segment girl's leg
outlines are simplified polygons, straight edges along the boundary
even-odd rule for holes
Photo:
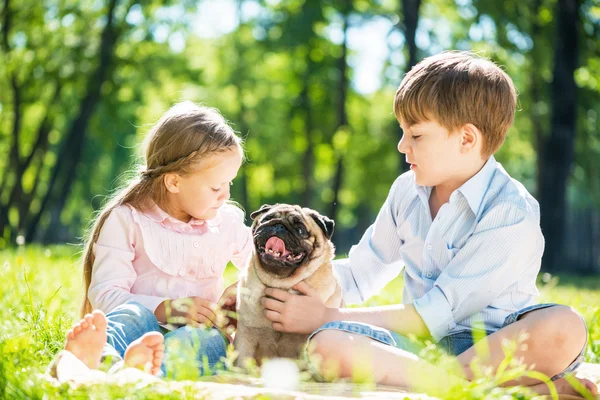
[[[177,374],[176,365],[179,362],[184,362],[190,359],[190,354],[194,355],[193,363],[198,367],[198,373],[201,375],[208,375],[213,373],[214,369],[221,360],[221,358],[226,356],[226,351],[228,342],[217,329],[195,328],[189,326],[185,326],[165,334],[165,361],[167,365],[167,370],[163,362],[163,373],[170,372],[172,375]]]
[[[108,322],[104,312],[95,309],[91,314],[88,314],[68,331],[66,337],[65,350],[57,355],[47,371],[49,375],[63,381],[83,381],[107,376],[102,372],[97,370],[101,364],[101,357],[105,355],[104,350],[109,346],[112,352],[117,352],[114,348],[107,344],[107,332]],[[154,375],[159,373],[164,351],[163,338],[162,333],[150,331],[145,333],[139,338],[130,343],[124,353],[124,366],[143,369]]]
[[[65,382],[82,383],[87,382],[100,381],[106,378],[106,373],[96,370],[100,364],[102,349],[106,342],[106,331],[107,323],[105,315],[100,310],[95,310],[91,314],[87,314],[68,331],[66,335],[65,350],[58,353],[48,368],[47,374],[61,382]]]
[[[162,334],[158,332],[148,332],[141,337],[130,344],[125,352],[124,359],[124,366],[127,367],[140,369],[155,376],[160,373],[164,354],[164,338]]]
[[[152,312],[140,304],[134,302],[130,302],[117,307],[106,315],[108,323],[107,330],[107,344],[103,351],[103,357],[112,357],[114,361],[120,361],[124,357],[125,351],[132,342],[140,338],[145,334],[149,332],[161,332],[161,329],[156,318]]]

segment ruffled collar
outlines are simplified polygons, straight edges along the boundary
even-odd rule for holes
[[[222,222],[221,209],[219,209],[215,218],[208,220],[200,220],[192,217],[191,220],[186,223],[175,218],[163,210],[158,205],[154,204],[147,210],[142,213],[155,222],[160,224],[164,227],[180,233],[203,233],[207,231],[217,233]]]

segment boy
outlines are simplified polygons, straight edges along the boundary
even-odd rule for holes
[[[495,369],[505,357],[501,344],[505,339],[516,340],[524,330],[529,336],[514,355],[552,379],[560,393],[576,393],[562,376],[581,364],[588,333],[583,318],[572,308],[555,304],[533,305],[537,291],[535,281],[540,268],[544,242],[539,223],[539,207],[537,201],[495,161],[493,155],[501,146],[514,117],[517,96],[511,78],[492,62],[464,52],[445,52],[425,59],[408,72],[395,93],[394,112],[404,132],[397,149],[405,155],[411,170],[397,178],[376,220],[350,252],[348,259],[336,261],[335,268],[343,287],[345,303],[362,302],[377,293],[405,267],[403,305],[348,309],[327,309],[307,284],[301,283],[297,288],[304,296],[268,288],[262,302],[275,329],[286,332],[312,333],[311,357],[320,356],[326,365],[337,363],[341,377],[351,377],[353,361],[359,355],[363,363],[370,362],[375,380],[381,384],[416,387],[415,375],[428,378],[428,388],[438,392],[454,380],[409,352],[404,335],[429,337],[458,358],[467,379],[473,379],[470,363],[475,355],[472,326],[483,323],[489,347],[487,363]],[[548,393],[547,385],[530,377],[507,383],[527,385],[539,393]],[[597,390],[593,382],[581,380],[595,394]]]

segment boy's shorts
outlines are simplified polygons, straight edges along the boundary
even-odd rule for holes
[[[331,329],[339,330],[368,337],[379,342],[404,350],[417,355],[423,347],[420,343],[415,341],[395,332],[368,324],[358,322],[342,321],[334,321],[324,325],[311,334],[308,341],[317,333],[324,330]],[[474,344],[473,334],[472,331],[464,330],[445,337],[436,344],[450,354],[456,356],[462,353]],[[530,306],[517,311],[507,316],[502,327],[509,325],[515,322],[527,313],[536,310],[560,305],[553,303],[547,303]],[[584,355],[587,344],[587,328],[586,331],[586,341],[580,353],[572,363],[564,370],[550,379],[554,381],[561,378],[568,374],[572,373],[580,366],[584,359]],[[482,335],[481,338],[493,333],[495,331],[487,331],[487,335]]]

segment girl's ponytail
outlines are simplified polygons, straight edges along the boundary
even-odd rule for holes
[[[125,204],[129,204],[139,209],[143,208],[156,190],[156,186],[161,184],[161,180],[157,179],[149,179],[146,177],[138,177],[130,181],[128,185],[116,192],[113,196],[102,208],[93,222],[86,236],[83,258],[84,295],[81,307],[81,317],[92,311],[91,303],[88,298],[88,292],[91,281],[92,269],[95,258],[93,248],[94,244],[98,241],[99,234],[106,220],[114,208]]]

